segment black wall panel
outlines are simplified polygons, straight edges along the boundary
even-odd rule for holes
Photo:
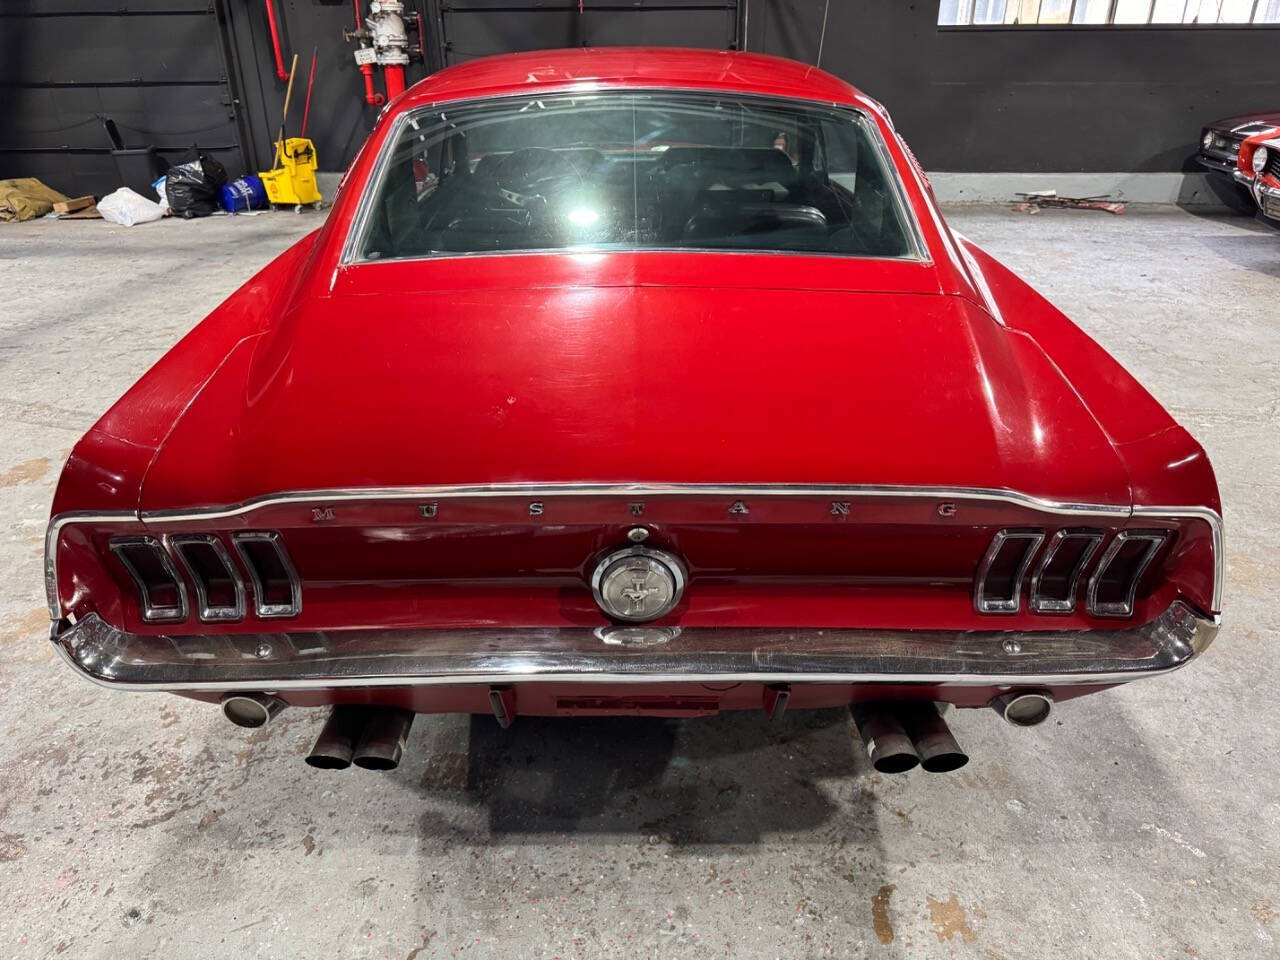
[[[0,4],[0,94],[5,104],[0,125],[0,177],[36,176],[66,193],[105,193],[121,185],[101,116],[115,120],[126,146],[154,145],[163,157],[174,161],[195,142],[232,168],[241,166],[240,142],[215,11],[208,0],[132,0],[108,4],[98,0],[6,0]]]
[[[1279,27],[938,28],[936,3],[889,0],[831,0],[822,64],[883,102],[927,169],[948,171],[1174,171],[1191,168],[1201,123],[1226,116],[1280,107]],[[751,0],[750,48],[814,62],[820,34],[823,0]]]

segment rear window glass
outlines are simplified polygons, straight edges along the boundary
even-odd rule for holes
[[[874,257],[906,257],[916,254],[895,179],[887,168],[867,121],[856,112],[789,102],[719,95],[614,92],[577,96],[507,98],[420,110],[408,116],[375,183],[357,252],[359,259],[378,259],[558,249],[619,250],[684,248],[806,252]]]

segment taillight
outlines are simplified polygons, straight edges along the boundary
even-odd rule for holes
[[[221,540],[216,535],[185,535],[171,537],[169,542],[195,588],[197,603],[197,616],[204,622],[224,622],[242,620],[245,614],[245,588],[242,578]]]
[[[157,539],[147,536],[116,538],[110,542],[110,549],[120,562],[137,589],[142,620],[150,622],[168,622],[186,620],[188,613],[186,589],[168,554]]]
[[[1045,535],[1043,530],[1014,528],[999,531],[993,539],[976,575],[975,606],[979,613],[1016,613],[1020,607],[1022,585],[1028,568]]]
[[[261,618],[280,618],[297,616],[302,609],[301,583],[278,532],[270,531],[237,533],[232,535],[232,542],[250,575],[253,585],[255,614]]]
[[[1087,595],[1087,608],[1092,615],[1107,617],[1128,617],[1133,615],[1135,597],[1139,583],[1154,557],[1169,535],[1164,531],[1120,531],[1110,543],[1089,580]]]
[[[1170,533],[1164,530],[1119,531],[1097,558],[1106,534],[1097,528],[1069,528],[1056,531],[1040,552],[1046,531],[1032,528],[1011,528],[997,531],[976,573],[974,589],[975,607],[981,613],[1013,614],[1019,612],[1022,586],[1029,568],[1034,570],[1030,578],[1029,607],[1036,614],[1070,614],[1076,611],[1081,582],[1087,577],[1084,608],[1092,616],[1124,618],[1134,615],[1136,596],[1144,575]]]
[[[1032,575],[1030,586],[1030,608],[1036,613],[1071,613],[1075,611],[1078,586],[1083,574],[1103,540],[1102,532],[1092,529],[1065,529],[1055,533],[1047,545]]]

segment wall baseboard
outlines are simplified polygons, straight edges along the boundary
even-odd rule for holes
[[[1107,196],[1129,203],[1165,204],[1201,208],[1241,209],[1252,202],[1241,188],[1224,176],[1206,171],[1185,173],[1066,173],[977,173],[931,172],[929,177],[938,200],[945,203],[1001,203],[1016,201],[1016,193],[1055,189],[1060,195],[1075,197]]]

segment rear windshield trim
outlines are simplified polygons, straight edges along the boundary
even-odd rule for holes
[[[828,251],[785,250],[684,246],[652,246],[627,250],[606,249],[593,245],[548,247],[498,251],[447,251],[428,254],[369,258],[358,255],[369,227],[370,214],[404,129],[413,118],[447,107],[451,108],[503,100],[520,101],[533,95],[528,92],[500,94],[427,102],[400,114],[387,132],[363,190],[343,244],[338,267],[368,264],[503,257],[596,254],[677,253],[801,257],[837,260],[907,262],[929,264],[933,262],[914,209],[888,147],[872,112],[850,104],[788,96],[773,96],[703,88],[602,86],[592,94],[689,95],[722,95],[772,105],[809,105],[860,118],[874,147],[901,217],[912,252],[898,256],[850,254]],[[554,90],[540,92],[547,97],[584,91]]]

